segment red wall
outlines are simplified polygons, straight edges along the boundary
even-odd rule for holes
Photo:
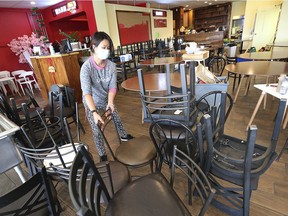
[[[56,21],[50,22],[50,28],[52,35],[50,39],[50,37],[48,38],[52,41],[54,41],[56,40],[60,42],[61,40],[65,38],[64,36],[59,34],[59,29],[64,32],[67,33],[77,31],[80,38],[79,41],[83,42],[84,38],[84,36],[88,36],[92,35],[90,34],[87,20],[86,15],[85,13],[84,15],[80,16],[78,16],[74,19],[80,20],[78,21],[67,20],[65,19],[60,21]],[[86,21],[80,21],[82,20],[86,20]]]
[[[30,11],[29,9],[14,9],[0,8],[0,27],[1,31],[0,44],[0,71],[3,70],[13,71],[19,69],[30,70],[29,64],[23,64],[19,63],[18,58],[10,49],[7,45],[12,39],[17,38],[21,36],[26,35],[30,36],[33,30],[30,21],[29,17]]]
[[[26,70],[30,70],[29,64],[20,64],[18,60],[18,56],[13,53],[7,45],[12,39],[25,35],[30,36],[33,31],[32,25],[29,19],[30,9],[20,9],[0,8],[0,27],[1,31],[0,38],[0,71],[5,70],[12,71],[20,69]],[[93,7],[92,0],[87,0],[83,1],[78,1],[78,9],[76,10],[76,14],[85,12],[86,14],[87,20],[85,29],[81,35],[84,36],[87,34],[91,35],[97,30]],[[69,12],[58,15],[60,16],[53,17],[52,13],[52,9],[62,5],[64,5],[60,3],[55,6],[53,6],[41,11],[43,15],[43,17],[47,30],[50,41],[54,41],[54,34],[49,24],[49,23],[54,21],[57,22],[61,19],[65,18],[70,15]],[[67,25],[67,31],[69,31],[69,27],[73,32],[74,26],[76,26],[75,22]],[[88,22],[89,31],[87,31],[87,24]]]
[[[61,30],[67,33],[75,30],[76,25],[82,26],[81,28],[88,23],[88,29],[83,30],[79,29],[79,32],[81,35],[82,40],[85,35],[91,35],[97,30],[95,17],[93,7],[92,0],[81,1],[77,1],[78,7],[75,13],[71,14],[70,12],[65,12],[54,17],[52,11],[54,11],[52,10],[61,6],[65,5],[65,2],[68,2],[72,0],[65,0],[65,1],[45,9],[42,12],[45,23],[47,29],[48,35],[50,41],[54,41],[57,39],[59,32],[57,28],[56,30],[57,22],[61,22],[65,20],[67,21],[71,17],[73,17],[78,14],[81,15],[84,13],[86,16],[87,21],[86,24],[82,24],[85,22],[75,22],[75,21],[65,24],[65,29],[62,27],[64,26],[59,23],[58,24],[58,26],[61,25]]]

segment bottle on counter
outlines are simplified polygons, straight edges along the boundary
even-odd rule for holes
[[[288,89],[288,75],[283,76],[279,77],[278,88],[277,90],[279,90],[279,93],[283,95],[287,93]]]
[[[54,46],[53,48],[52,44],[49,45],[49,50],[51,55],[54,55],[55,53]]]

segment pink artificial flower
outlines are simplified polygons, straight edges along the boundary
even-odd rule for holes
[[[36,35],[36,33],[32,32],[31,36],[29,37],[26,35],[21,36],[23,37],[19,37],[16,39],[12,39],[9,44],[7,44],[10,48],[12,52],[14,52],[16,56],[19,56],[19,63],[27,63],[27,61],[23,54],[21,54],[25,51],[28,51],[30,55],[33,55],[33,47],[36,46],[40,46],[41,52],[43,55],[48,54],[49,54],[49,44],[45,42],[45,38],[46,39],[44,36],[40,36],[39,39]]]

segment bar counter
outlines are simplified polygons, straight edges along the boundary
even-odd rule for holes
[[[58,54],[42,56],[30,56],[33,65],[35,74],[37,78],[40,88],[41,93],[43,98],[48,102],[48,94],[51,85],[56,84],[60,84],[69,86],[75,89],[76,99],[79,104],[82,100],[82,92],[80,86],[80,66],[78,60],[79,56],[79,52],[74,52],[66,54]]]

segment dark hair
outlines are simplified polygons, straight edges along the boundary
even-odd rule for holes
[[[110,45],[110,55],[113,55],[114,51],[114,48],[112,40],[108,34],[104,32],[95,32],[92,37],[90,43],[90,48],[91,52],[95,53],[94,52],[94,48],[98,46],[102,41],[106,39],[107,40],[109,41]]]

